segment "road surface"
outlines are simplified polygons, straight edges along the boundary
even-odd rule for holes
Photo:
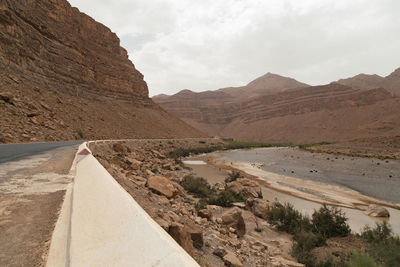
[[[73,177],[69,172],[77,147],[82,141],[77,142],[61,142],[20,144],[0,145],[0,266],[44,266],[46,259],[52,233],[56,223],[67,185],[71,182]]]

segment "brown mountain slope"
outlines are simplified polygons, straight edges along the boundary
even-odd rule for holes
[[[360,90],[337,83],[333,83],[328,85],[298,88],[288,90],[278,93],[254,97],[240,101],[227,101],[218,103],[201,100],[196,93],[186,94],[184,98],[179,94],[159,101],[160,105],[170,112],[176,115],[197,128],[214,135],[242,140],[281,142],[308,142],[348,140],[358,138],[400,134],[400,99],[394,97],[385,89]]]
[[[148,90],[142,74],[138,72],[128,58],[126,50],[121,47],[118,37],[106,27],[71,6],[66,0],[25,1],[2,0],[0,6],[0,141],[5,142],[48,140],[62,140],[78,138],[99,139],[105,138],[168,137],[180,137],[199,136],[204,135],[163,110],[148,98]]]
[[[344,79],[341,79],[337,81],[338,83],[359,89],[364,90],[372,89],[382,87],[384,78],[378,75],[374,74],[375,75],[361,74],[356,75],[356,76]]]
[[[381,87],[386,89],[394,95],[396,96],[400,96],[400,68],[398,68],[389,75],[385,77],[382,77],[378,75],[373,75],[361,74],[345,79],[341,79],[337,81],[338,83],[349,86],[359,89],[370,89],[377,88]]]
[[[226,93],[233,97],[242,99],[245,98],[249,98],[262,95],[275,93],[282,92],[288,89],[303,87],[310,86],[300,82],[292,78],[282,76],[268,72],[268,73],[252,81],[245,86],[239,87],[234,87],[219,89],[218,91]]]

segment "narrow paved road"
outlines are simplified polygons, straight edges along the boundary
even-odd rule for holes
[[[22,144],[0,145],[0,266],[44,266],[47,255],[51,237],[61,206],[67,185],[74,179],[69,172],[78,145],[83,141],[78,142],[63,142]]]
[[[73,146],[82,143],[84,141],[70,141],[66,142],[58,142],[36,143],[12,144],[0,145],[0,164],[6,162],[16,160],[21,158],[39,154],[40,153],[54,149],[67,146]]]

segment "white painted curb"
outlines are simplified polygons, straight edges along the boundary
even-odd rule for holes
[[[79,155],[75,158],[76,174],[72,191],[65,199],[60,217],[53,235],[47,266],[172,266],[199,266],[190,255],[185,252],[136,202],[115,180],[93,156],[89,155]],[[86,143],[80,146],[79,152],[87,148]],[[68,213],[68,203],[70,203],[69,209]]]

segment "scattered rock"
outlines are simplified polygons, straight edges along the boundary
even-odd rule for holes
[[[125,146],[119,143],[114,143],[113,146],[113,150],[118,153],[124,154],[126,151]]]
[[[390,215],[389,211],[385,208],[381,206],[376,206],[378,205],[371,204],[365,212],[366,215],[374,217],[390,217]]]
[[[223,258],[227,253],[227,252],[224,248],[220,247],[216,248],[213,252],[213,254],[221,258]]]
[[[202,218],[207,218],[205,219],[211,220],[212,216],[212,212],[210,210],[206,209],[202,209],[198,211],[198,216]]]
[[[223,256],[224,263],[228,266],[243,266],[242,262],[241,262],[233,252],[229,251],[228,250],[225,256]]]
[[[152,176],[147,180],[147,184],[150,189],[169,198],[173,197],[177,192],[172,182],[168,179],[164,177],[160,176]]]
[[[245,233],[245,225],[241,210],[239,208],[235,207],[228,210],[222,214],[222,224],[226,225],[228,227],[232,227],[236,229],[236,232],[238,236],[243,236]]]

